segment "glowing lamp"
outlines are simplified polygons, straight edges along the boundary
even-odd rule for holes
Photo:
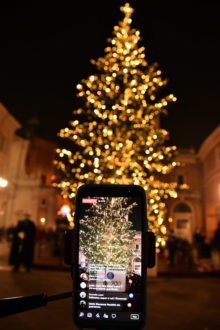
[[[61,209],[61,214],[64,216],[66,216],[70,214],[70,207],[67,205],[63,205]]]
[[[4,188],[5,187],[8,185],[8,181],[7,180],[0,177],[0,187]]]
[[[45,217],[41,217],[40,220],[40,221],[43,225],[46,221],[46,218]]]

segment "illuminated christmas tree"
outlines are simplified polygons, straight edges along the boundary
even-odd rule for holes
[[[157,64],[149,65],[145,59],[145,48],[138,45],[140,40],[140,31],[131,28],[133,10],[127,2],[121,9],[125,17],[114,28],[112,38],[108,39],[109,45],[105,50],[105,56],[92,61],[96,68],[97,73],[83,80],[77,85],[78,95],[82,102],[82,106],[73,111],[73,119],[68,127],[61,130],[59,136],[69,141],[70,148],[57,149],[58,157],[56,165],[61,175],[57,177],[56,186],[60,188],[64,197],[74,200],[77,188],[84,183],[136,184],[140,185],[146,190],[148,205],[147,209],[149,230],[153,230],[157,236],[157,246],[165,245],[167,216],[165,201],[170,197],[177,198],[177,183],[166,183],[166,176],[177,164],[174,160],[176,146],[166,146],[165,142],[168,138],[168,131],[159,127],[159,115],[166,113],[167,104],[176,100],[173,94],[162,98],[158,98],[158,90],[168,82],[163,78]]]
[[[128,268],[130,261],[130,257],[133,253],[133,250],[129,248],[134,238],[135,232],[132,228],[132,223],[128,218],[130,213],[135,205],[135,203],[128,205],[127,203],[128,199],[121,197],[119,198],[105,198],[105,203],[92,204],[87,211],[85,217],[80,222],[81,226],[80,237],[80,247],[84,255],[89,259],[90,263],[98,264],[119,265]]]

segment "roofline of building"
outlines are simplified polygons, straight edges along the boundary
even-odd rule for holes
[[[192,148],[178,148],[176,157],[175,158],[176,160],[182,162],[180,163],[194,164],[198,162],[199,160],[199,158],[194,148],[190,147]]]
[[[0,109],[5,113],[5,117],[3,117],[6,118],[6,117],[9,118],[9,119],[15,127],[15,130],[22,127],[22,126],[15,118],[7,109],[0,101]]]
[[[198,155],[201,160],[204,160],[208,153],[219,143],[220,143],[220,125],[218,125],[214,131],[205,139],[200,148],[198,152]]]

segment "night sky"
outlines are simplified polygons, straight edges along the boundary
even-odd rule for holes
[[[113,26],[123,17],[118,7],[126,2],[117,0],[45,1],[20,1],[14,6],[8,0],[5,5],[0,4],[0,100],[19,122],[24,124],[31,118],[37,115],[40,121],[39,132],[40,136],[48,139],[54,140],[59,129],[65,127],[72,118],[72,109],[77,106],[75,85],[83,78],[87,78],[89,74],[96,73],[95,68],[90,63],[90,59],[99,57],[104,55],[104,49],[107,44],[106,39],[111,36]],[[178,98],[178,102],[168,107],[168,116],[162,119],[161,126],[169,130],[170,134],[170,143],[175,144],[179,147],[199,147],[203,141],[219,124],[219,105],[220,49],[219,40],[220,22],[217,7],[218,2],[208,1],[163,1],[137,0],[129,2],[135,9],[133,16],[133,26],[141,31],[142,40],[140,44],[146,47],[146,59],[151,63],[157,61],[164,76],[169,78],[169,82],[166,88],[167,93],[173,93]]]

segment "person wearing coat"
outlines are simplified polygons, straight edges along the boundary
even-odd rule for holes
[[[9,259],[9,263],[14,266],[13,271],[18,271],[20,267],[20,265],[24,265],[25,268],[27,272],[29,271],[32,265],[33,261],[34,250],[35,238],[36,230],[34,222],[30,219],[28,215],[25,215],[23,220],[19,220],[14,232],[11,250]]]

